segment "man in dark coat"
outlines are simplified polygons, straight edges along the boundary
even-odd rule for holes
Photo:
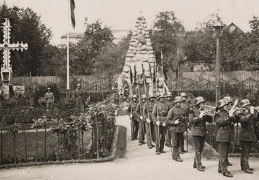
[[[239,139],[241,146],[242,151],[241,152],[241,169],[245,172],[249,174],[252,174],[253,172],[253,168],[250,168],[249,163],[249,156],[252,144],[252,143],[256,141],[256,138],[254,130],[253,123],[256,119],[257,120],[255,115],[254,108],[250,103],[248,99],[244,99],[240,101],[240,107],[245,109],[241,111],[240,111],[238,115],[241,126],[240,132],[239,135]]]
[[[172,142],[171,131],[170,133],[169,129],[167,129],[166,135],[165,139],[166,138],[165,146],[166,144],[166,146],[171,148],[172,147],[171,140]],[[174,107],[174,103],[173,99],[172,94],[171,92],[167,92],[166,99],[167,102],[170,107],[170,108]]]
[[[152,139],[156,140],[154,139],[156,138],[152,138],[154,133],[154,121],[152,117],[152,112],[155,104],[154,100],[155,98],[153,95],[149,96],[148,101],[147,100],[143,107],[143,114],[145,121],[146,136],[147,140],[147,145],[149,149],[153,149],[151,148],[155,146],[152,143]]]
[[[207,134],[206,127],[206,122],[211,123],[212,123],[212,117],[205,114],[205,112],[199,110],[201,106],[205,104],[205,101],[203,97],[198,97],[196,98],[195,99],[195,105],[193,109],[190,109],[189,116],[189,121],[191,128],[191,134],[193,139],[193,143],[195,152],[194,162],[193,167],[200,171],[205,171],[205,166],[202,166],[201,157],[202,152],[203,152],[206,135]]]
[[[190,106],[188,102],[187,101],[187,94],[184,92],[180,93],[180,94],[182,101],[181,105],[185,112],[184,119],[184,124],[185,124],[184,128],[184,132],[186,132],[186,137],[187,135],[186,139],[188,138],[188,134],[187,129],[189,122],[189,114]],[[188,151],[184,150],[184,136],[182,136],[180,140],[180,154],[187,152]]]
[[[128,110],[129,115],[131,122],[130,121],[131,125],[131,140],[133,140],[137,139],[138,135],[139,123],[138,124],[139,118],[137,115],[136,110],[138,102],[137,95],[134,94],[132,97],[132,101],[129,103]]]
[[[156,144],[156,151],[157,155],[160,155],[161,153],[165,153],[164,149],[165,137],[166,132],[167,128],[166,123],[167,120],[166,120],[168,112],[170,109],[169,105],[168,104],[165,100],[166,96],[163,95],[158,97],[158,101],[155,105],[152,112],[152,117],[153,119],[156,123]]]
[[[169,127],[168,129],[171,134],[172,140],[173,151],[172,154],[172,159],[178,162],[182,162],[183,161],[180,157],[179,149],[180,145],[180,141],[182,138],[185,127],[184,117],[185,115],[185,110],[186,109],[182,108],[181,103],[182,101],[180,96],[176,96],[174,101],[175,105],[174,107],[169,110],[167,117],[167,123]]]
[[[228,102],[224,99],[220,99],[222,100],[219,100],[218,105],[216,109],[218,110],[216,114],[215,115],[215,121],[218,128],[216,137],[216,141],[218,144],[219,161],[218,172],[220,173],[222,172],[224,176],[229,177],[233,177],[233,175],[229,172],[227,168],[228,166],[228,155],[231,142],[233,139],[232,133],[234,128],[233,123],[235,122],[236,118],[231,114],[227,111],[228,106]]]
[[[143,108],[146,101],[146,96],[144,93],[141,97],[140,101],[137,105],[136,111],[139,121],[139,145],[142,146],[140,145],[144,144],[145,134],[146,131],[145,126],[145,119],[143,115],[144,111],[144,108]]]

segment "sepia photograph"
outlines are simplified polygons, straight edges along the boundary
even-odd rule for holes
[[[259,173],[259,0],[0,0],[0,180],[179,180],[258,179]]]

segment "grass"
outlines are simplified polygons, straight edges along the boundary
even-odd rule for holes
[[[16,163],[21,163],[25,162],[38,161],[55,160],[59,148],[58,143],[58,138],[57,134],[50,131],[46,131],[46,159],[45,156],[45,135],[44,131],[38,131],[38,150],[37,147],[37,135],[36,131],[34,132],[26,132],[26,141],[27,157],[26,159],[25,146],[25,140],[23,132],[19,131],[21,132],[16,133],[15,138],[15,153],[14,151],[14,137],[13,133],[9,132],[4,132],[2,135],[0,150],[1,156],[0,155],[1,160],[1,164],[7,164],[15,162],[15,155],[16,153]],[[84,142],[83,152],[89,151],[90,147],[91,137],[91,131],[86,131],[83,136],[83,144]],[[63,135],[59,135],[61,140],[63,137]]]

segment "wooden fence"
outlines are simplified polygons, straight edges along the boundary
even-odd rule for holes
[[[182,72],[179,76],[178,81],[177,83],[177,78],[173,78],[169,79],[168,80],[169,89],[176,90],[196,90],[205,89],[210,90],[215,89],[216,84],[214,83],[216,82],[215,73],[210,71],[211,72]],[[220,76],[220,80],[221,86],[232,85],[239,85],[247,89],[259,88],[259,71],[233,71],[229,72],[221,72]]]
[[[179,76],[179,81],[175,78],[170,78],[166,81],[170,90],[199,90],[203,89],[210,90],[215,89],[215,73],[210,71],[211,72],[182,72]],[[247,89],[259,88],[259,71],[233,71],[229,72],[221,72],[220,77],[221,86],[223,87],[227,85],[239,85]],[[114,82],[115,78],[110,79],[105,77],[91,76],[74,76],[70,84],[80,83],[82,88],[86,91],[92,92],[97,91],[99,92],[110,91]],[[55,84],[59,84],[64,86],[62,87],[66,87],[66,82],[63,82],[59,77],[53,76],[38,76],[36,77],[15,77],[11,80],[13,85],[23,85],[27,87],[33,85],[37,86],[38,85],[42,85]]]
[[[112,85],[112,80],[107,78],[100,77],[94,76],[73,76],[70,81],[70,88],[72,89],[75,87],[77,83],[80,83],[82,88],[86,91],[91,92],[96,92],[96,91],[100,92],[104,92],[111,91]],[[58,77],[56,76],[37,76],[35,77],[16,77],[12,78],[12,84],[15,85],[22,85],[26,87],[29,87],[36,88],[38,85],[47,86],[50,84],[57,84],[65,89],[66,85],[66,82],[65,82]]]

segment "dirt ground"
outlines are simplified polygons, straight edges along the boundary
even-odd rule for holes
[[[217,172],[218,161],[207,160],[203,159],[203,163],[206,167],[205,172],[200,172],[192,168],[194,152],[190,147],[189,152],[182,155],[183,163],[173,161],[171,157],[171,149],[167,147],[165,148],[166,154],[156,155],[154,148],[150,150],[146,145],[138,146],[138,141],[130,141],[130,121],[128,116],[119,116],[116,123],[127,127],[127,148],[126,157],[122,159],[118,159],[113,162],[90,164],[78,164],[56,165],[48,165],[33,167],[26,167],[14,169],[4,169],[0,170],[0,180],[30,179],[65,180],[127,180],[144,180],[142,179],[151,180],[180,180],[190,179],[193,180],[210,180],[227,178]],[[229,168],[233,175],[235,180],[258,179],[259,175],[259,159],[250,158],[250,166],[254,168],[255,170],[254,174],[247,174],[240,170],[240,158],[230,158],[230,160],[234,165]]]

